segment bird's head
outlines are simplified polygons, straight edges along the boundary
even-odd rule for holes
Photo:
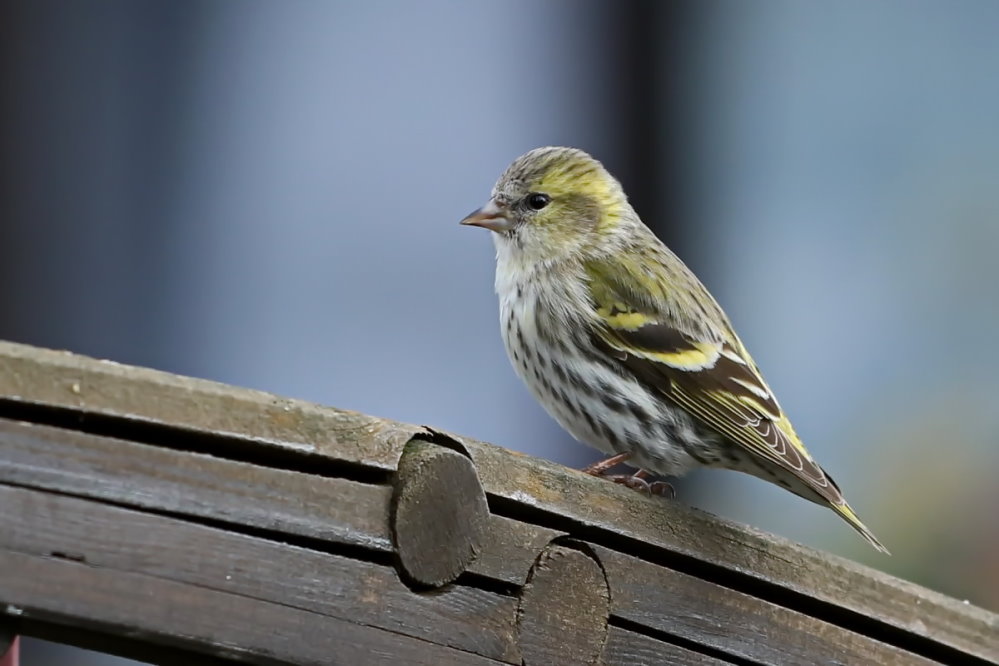
[[[597,160],[581,150],[562,147],[546,147],[533,150],[516,159],[498,179],[488,203],[462,220],[462,224],[482,227],[495,232],[497,245],[530,258],[555,260],[562,257],[585,256],[598,248],[607,248],[626,225],[631,224],[634,214],[620,185]]]

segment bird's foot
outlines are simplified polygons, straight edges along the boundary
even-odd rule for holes
[[[651,475],[644,470],[639,470],[633,474],[624,474],[607,476],[608,479],[621,484],[636,491],[643,492],[651,496],[655,495],[669,499],[675,499],[675,490],[672,485],[664,481],[657,481],[649,482],[648,479]]]
[[[587,474],[595,476],[604,476],[607,470],[614,466],[627,460],[631,457],[631,453],[626,452],[615,455],[603,460],[594,463],[580,470]]]

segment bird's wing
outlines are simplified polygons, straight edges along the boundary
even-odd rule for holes
[[[626,263],[614,264],[603,263],[586,267],[591,277],[590,293],[599,321],[594,337],[597,346],[623,364],[648,385],[659,390],[701,422],[751,454],[762,463],[767,461],[792,473],[832,504],[845,504],[838,487],[810,457],[753,361],[704,287],[688,272],[694,292],[684,295],[691,299],[681,303],[679,294],[669,294],[670,285],[661,284],[647,285],[637,275],[648,277],[650,272],[635,270]],[[686,320],[679,313],[698,310],[714,313],[722,319],[714,332],[694,319]]]

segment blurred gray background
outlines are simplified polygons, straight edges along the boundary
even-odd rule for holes
[[[459,218],[485,201],[494,180],[513,157],[542,144],[569,144],[591,151],[622,179],[640,213],[693,267],[726,308],[805,441],[895,556],[880,557],[829,512],[754,479],[723,471],[698,473],[677,486],[681,500],[854,559],[999,611],[999,445],[998,285],[999,281],[999,3],[991,1],[688,2],[454,1],[398,2],[35,0],[0,4],[0,337],[199,376],[446,429],[580,467],[599,454],[569,440],[533,401],[509,369],[498,334],[491,242],[486,232],[457,227]],[[22,648],[24,666],[126,663],[28,639]]]

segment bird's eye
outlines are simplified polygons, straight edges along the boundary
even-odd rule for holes
[[[551,197],[543,193],[531,193],[525,199],[527,206],[534,211],[538,211],[546,207],[551,202]]]

